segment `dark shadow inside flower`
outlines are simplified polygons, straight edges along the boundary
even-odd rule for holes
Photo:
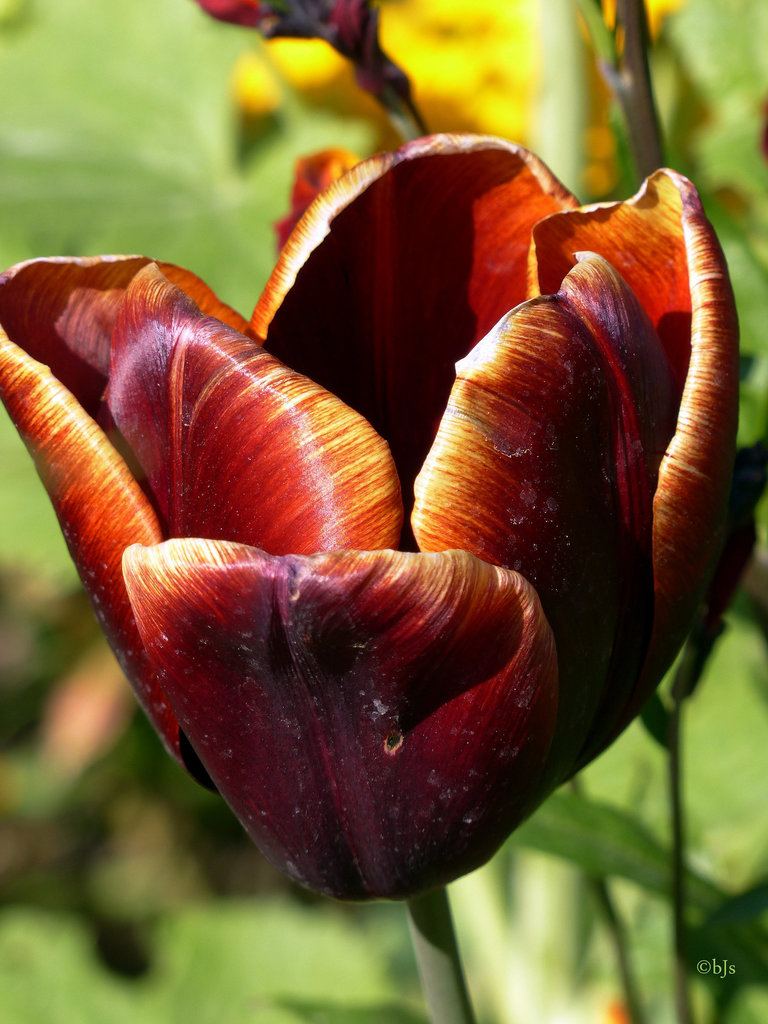
[[[388,442],[400,477],[405,511],[401,549],[416,549],[409,523],[413,497],[413,483],[430,448],[455,376],[455,364],[505,313],[524,299],[531,220],[558,208],[522,160],[502,150],[485,152],[483,161],[466,152],[427,159],[401,162],[333,218],[327,238],[308,256],[270,325],[265,346],[292,367],[324,386],[364,416]],[[509,201],[519,202],[527,214],[515,217],[509,215]]]

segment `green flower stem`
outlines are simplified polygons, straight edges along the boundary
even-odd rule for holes
[[[631,1024],[646,1024],[646,1018],[632,967],[625,926],[612,897],[608,883],[604,877],[587,878],[587,880],[613,944],[626,1008]],[[577,776],[570,781],[570,787],[575,794],[581,795],[583,791],[579,777]]]
[[[604,878],[593,878],[590,883],[592,890],[602,914],[614,945],[626,1008],[631,1024],[645,1024],[646,1019],[631,967],[625,929],[612,898],[608,885]]]
[[[662,149],[659,123],[652,90],[647,54],[648,29],[645,8],[643,0],[617,0],[617,32],[621,30],[623,38],[619,53],[619,63],[614,75],[607,76],[623,112],[627,127],[630,145],[639,178],[644,178],[663,165]]]
[[[432,1024],[474,1024],[474,1018],[454,932],[450,908],[445,888],[439,888],[412,898],[407,902],[409,921],[416,959]]]
[[[684,861],[685,835],[682,784],[682,717],[683,705],[700,671],[700,661],[695,640],[691,637],[687,642],[673,680],[668,743],[669,756],[668,762],[672,840],[672,894],[675,1005],[678,1024],[691,1024],[691,1015],[687,973],[687,939],[685,923],[685,866]]]

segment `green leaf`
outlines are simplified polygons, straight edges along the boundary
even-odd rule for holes
[[[725,902],[712,913],[708,919],[707,924],[736,924],[751,920],[768,911],[768,882],[763,882],[745,892],[731,898]]]
[[[281,1004],[283,1009],[292,1011],[303,1024],[428,1024],[426,1016],[393,1004],[380,1005],[353,1009],[330,1003],[322,1004],[315,1004],[292,1001],[286,1001]]]
[[[395,988],[386,963],[377,946],[374,935],[367,934],[364,942],[352,919],[324,903],[308,909],[277,901],[264,903],[222,903],[190,909],[161,921],[156,936],[157,967],[146,992],[156,1018],[167,1024],[218,1024],[222,1021],[247,1021],[253,1007],[264,1004],[290,1008],[294,1000],[317,1005],[327,1004],[350,1008],[390,1001]]]
[[[249,313],[277,257],[271,224],[287,211],[296,155],[332,145],[361,149],[372,143],[371,127],[323,110],[303,111],[288,97],[278,116],[278,129],[263,138],[244,160],[230,81],[235,60],[242,51],[259,45],[256,34],[214,22],[188,0],[132,0],[130,4],[95,5],[89,0],[37,0],[21,30],[1,36],[0,93],[14,100],[5,104],[0,129],[0,259],[6,264],[29,256],[107,252],[139,252],[184,264],[205,278],[223,298]]]
[[[60,1024],[68,1020],[81,1024],[135,1024],[136,1019],[127,984],[104,971],[97,961],[93,944],[84,925],[76,919],[24,909],[4,910],[0,922],[0,1019],[6,1024]],[[148,1018],[145,1024],[156,1024]]]
[[[658,693],[654,693],[642,709],[640,717],[643,725],[649,734],[662,748],[666,749],[668,745],[669,727],[669,714]]]
[[[194,270],[224,298],[248,316],[277,258],[273,223],[287,212],[297,156],[333,145],[366,154],[373,141],[372,127],[323,109],[305,110],[288,91],[276,117],[276,126],[245,151],[229,83],[236,58],[245,50],[260,47],[257,34],[214,22],[190,0],[133,0],[129,3],[106,4],[85,0],[38,0],[22,9],[11,25],[0,24],[0,95],[6,97],[0,127],[0,270],[27,257],[136,252],[175,262]],[[0,463],[4,467],[0,501],[0,561],[25,565],[47,576],[73,584],[75,577],[53,516],[29,458],[4,414],[0,414]]]
[[[623,877],[658,895],[668,896],[670,889],[669,851],[632,816],[608,805],[592,801],[574,793],[560,791],[554,794],[514,835],[511,842],[564,858],[576,864],[592,877]],[[692,904],[705,911],[711,911],[721,900],[721,892],[712,884],[689,871],[688,878],[688,894]]]
[[[424,1016],[401,998],[402,979],[395,978],[390,965],[389,928],[376,928],[377,914],[360,916],[325,902],[306,907],[285,901],[245,902],[238,904],[224,902],[207,904],[161,919],[148,945],[150,968],[147,974],[131,980],[114,976],[100,961],[85,922],[71,915],[57,915],[24,909],[4,909],[0,915],[0,1020],[5,1024],[136,1024],[220,1024],[228,1021],[249,1024],[427,1024]],[[400,937],[409,942],[404,921]]]
[[[588,876],[600,878],[611,877],[625,878],[662,897],[669,898],[671,889],[670,854],[636,819],[608,805],[596,803],[574,793],[560,792],[553,795],[513,836],[512,843],[561,857],[581,867]],[[729,984],[738,985],[763,979],[768,975],[768,936],[764,930],[755,926],[738,928],[715,920],[717,910],[729,899],[720,888],[694,871],[688,870],[686,874],[686,902],[693,927],[691,947],[697,954],[690,959],[689,969],[694,972],[696,960],[713,956],[739,965],[738,975],[729,978]]]

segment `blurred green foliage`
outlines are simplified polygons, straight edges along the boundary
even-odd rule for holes
[[[165,755],[145,720],[132,710],[75,580],[61,537],[22,445],[4,417],[0,426],[0,906],[0,1019],[6,1024],[257,1021],[261,1024],[418,1024],[424,1020],[403,914],[397,905],[340,906],[295,889],[262,860],[218,798],[196,787]],[[380,129],[362,118],[305,103],[286,86],[280,107],[257,122],[244,120],[231,97],[230,76],[238,54],[260,45],[253,35],[207,20],[190,0],[140,0],[111,6],[88,0],[5,0],[0,12],[0,264],[40,255],[141,252],[190,267],[247,316],[275,260],[272,223],[286,212],[296,157],[332,145],[368,153]],[[637,722],[583,775],[579,792],[560,791],[521,829],[492,864],[454,886],[458,924],[481,1018],[509,1024],[563,1020],[609,1024],[611,1004],[620,998],[613,953],[588,880],[605,877],[623,915],[650,1021],[671,1022],[668,886],[669,832],[664,751]],[[768,588],[763,562],[757,559],[700,686],[686,706],[684,745],[693,977],[697,1011],[705,1024],[759,1024],[768,1018],[766,929],[768,729]],[[757,0],[692,0],[665,24],[653,63],[671,162],[699,183],[729,258],[744,336],[742,440],[749,443],[768,435],[768,167],[761,145],[768,97],[768,7]],[[713,958],[733,963],[733,975],[696,976],[696,962]]]

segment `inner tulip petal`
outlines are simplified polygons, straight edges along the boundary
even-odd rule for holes
[[[360,164],[332,186],[313,204],[294,232],[255,311],[251,323],[270,351],[338,396],[363,415],[389,443],[401,478],[405,503],[410,506],[412,484],[433,439],[454,378],[454,365],[506,312],[524,299],[530,232],[535,223],[552,212],[577,205],[573,198],[534,156],[509,142],[473,136],[435,136]]]
[[[127,294],[114,332],[111,376],[107,402],[117,427],[138,459],[170,536],[208,536],[253,544],[275,553],[316,551],[340,547],[378,548],[396,545],[402,518],[399,484],[387,445],[362,418],[336,398],[218,320],[202,316],[192,301],[152,267],[139,274]]]
[[[519,571],[534,584],[557,640],[561,695],[553,781],[571,771],[585,735],[593,728],[597,707],[612,722],[616,705],[623,706],[637,679],[652,626],[653,590],[651,555],[652,502],[659,462],[675,426],[676,390],[661,343],[627,285],[603,259],[588,255],[566,279],[558,295],[533,299],[514,310],[458,366],[457,379],[434,445],[417,480],[412,528],[423,551],[462,547],[487,560]]]
[[[445,882],[483,862],[542,795],[537,786],[554,724],[557,684],[552,636],[533,589],[517,574],[484,563],[463,551],[429,555],[387,551],[351,551],[277,558],[247,546],[198,540],[174,540],[151,548],[131,547],[124,557],[125,578],[141,634],[184,730],[222,793],[264,854],[296,879],[320,891],[348,898],[404,895]]]

